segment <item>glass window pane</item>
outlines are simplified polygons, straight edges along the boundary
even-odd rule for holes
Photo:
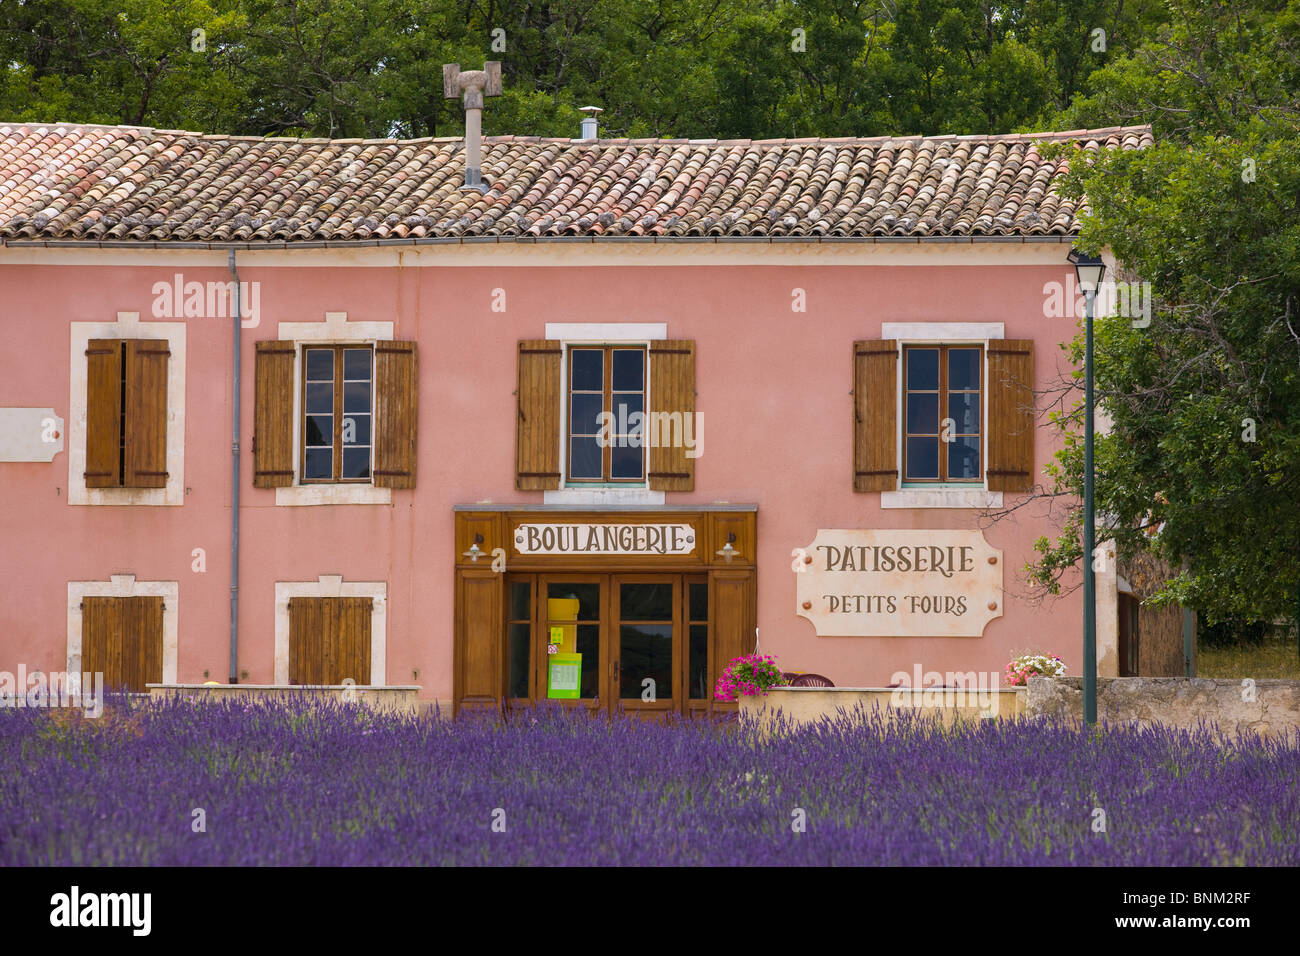
[[[906,432],[912,434],[937,434],[939,430],[938,415],[938,393],[909,394],[907,398],[907,409]]]
[[[306,352],[306,380],[311,381],[333,381],[333,350],[309,349]]]
[[[597,435],[601,429],[599,416],[603,409],[603,397],[598,394],[587,394],[575,393],[571,395],[570,418],[570,433],[576,435]]]
[[[344,354],[344,380],[371,380],[371,359],[372,353],[370,349],[345,349]]]
[[[599,585],[595,583],[574,583],[552,582],[547,585],[548,618],[555,621],[575,620],[572,616],[572,605],[551,605],[551,601],[579,601],[576,620],[589,621],[599,620]]]
[[[906,442],[907,466],[905,477],[909,479],[938,479],[938,452],[939,438],[908,438]]]
[[[329,414],[333,412],[333,397],[334,391],[332,382],[309,383],[306,386],[306,406],[305,410],[306,414],[321,413]]]
[[[672,610],[673,588],[672,583],[620,583],[620,618],[625,621],[671,621],[673,614]]]
[[[615,416],[614,424],[622,434],[640,433],[643,429],[643,423],[640,418],[632,419],[632,415],[644,413],[644,396],[640,393],[615,393],[612,397],[612,411]]]
[[[343,478],[370,478],[370,447],[366,447],[344,447],[343,452]]]
[[[370,382],[360,381],[362,382],[346,382],[343,387],[343,411],[348,412],[371,412],[371,403]]]
[[[518,698],[526,698],[530,696],[530,668],[531,626],[527,623],[510,623],[509,628],[509,639],[508,658],[509,662],[508,681],[508,696]]]
[[[612,389],[618,391],[624,390],[639,391],[644,388],[644,351],[640,349],[617,349],[613,351],[612,366]]]
[[[981,424],[978,392],[964,392],[960,393],[951,393],[948,398],[948,416],[955,422],[954,434],[978,434],[981,430]]]
[[[689,583],[689,601],[688,618],[692,621],[708,621],[708,586],[707,582]]]
[[[602,450],[599,445],[596,437],[590,438],[572,438],[569,477],[580,479],[599,479],[603,476],[602,467]]]
[[[656,625],[621,625],[620,630],[620,696],[625,699],[640,698],[649,687],[653,687],[655,700],[672,699],[672,624]],[[654,681],[652,686],[643,683],[647,678]]]
[[[509,619],[513,621],[531,621],[531,584],[527,581],[516,581],[510,583],[510,612]]]
[[[937,389],[939,384],[938,365],[939,350],[935,348],[910,348],[906,350],[907,362],[907,374],[906,387],[910,390]]]
[[[604,354],[602,350],[592,349],[572,349],[570,353],[571,375],[571,387],[576,390],[592,390],[602,393],[604,387],[603,364]]]
[[[580,692],[583,698],[591,699],[599,695],[601,674],[599,648],[599,625],[578,625],[576,640],[577,651],[582,655]]]
[[[981,350],[974,348],[953,348],[948,351],[948,386],[949,390],[978,389],[980,385],[980,362]]]
[[[689,645],[688,695],[690,699],[707,699],[709,695],[707,676],[707,657],[708,629],[706,624],[691,624],[689,631]]]
[[[953,479],[980,479],[980,437],[965,437],[956,439],[947,445],[948,463],[948,478]]]
[[[332,415],[308,415],[306,421],[305,445],[310,446],[330,446],[333,440],[332,433]]]
[[[643,448],[615,445],[611,450],[611,479],[641,479],[643,475]]]
[[[367,414],[360,415],[345,415],[343,418],[342,437],[344,445],[370,445],[371,423],[371,416]]]
[[[318,449],[308,448],[305,452],[303,466],[303,477],[307,479],[328,479],[332,477],[333,450],[329,448]]]

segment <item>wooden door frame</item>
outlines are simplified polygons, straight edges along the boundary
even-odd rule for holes
[[[683,650],[683,602],[685,593],[682,574],[646,572],[626,573],[610,572],[610,606],[611,628],[610,642],[612,655],[611,692],[621,696],[621,590],[620,585],[641,583],[652,584],[669,583],[672,588],[671,614],[672,640],[672,665],[670,669],[673,683],[672,692],[666,700],[660,696],[656,687],[656,700],[652,703],[642,701],[639,697],[627,699],[616,696],[611,697],[611,706],[624,713],[636,713],[641,716],[661,715],[668,713],[683,713],[684,701],[680,663]]]
[[[535,701],[547,700],[572,709],[585,709],[593,713],[610,710],[612,685],[611,672],[611,635],[609,591],[610,574],[585,571],[576,573],[554,572],[536,572],[533,638],[540,648],[534,668]],[[596,583],[599,587],[599,615],[595,621],[576,620],[576,624],[589,626],[595,623],[598,627],[598,651],[601,661],[599,671],[598,694],[596,698],[580,698],[576,700],[553,699],[546,697],[549,635],[546,629],[550,623],[545,607],[547,586],[551,583],[587,584]]]

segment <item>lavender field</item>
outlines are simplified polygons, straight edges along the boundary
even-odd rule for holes
[[[0,711],[0,865],[137,865],[444,864],[789,865],[1300,865],[1300,742],[1215,741],[1205,734],[1111,728],[1092,734],[1044,723],[980,722],[946,732],[916,719],[887,725],[869,715],[763,742],[736,724],[647,724],[540,712],[508,724],[376,716],[359,707],[318,703],[171,703],[111,711],[97,721],[24,709]]]

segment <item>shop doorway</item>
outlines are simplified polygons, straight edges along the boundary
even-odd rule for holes
[[[669,713],[684,714],[707,712],[710,704],[710,655],[709,578],[707,574],[614,574],[555,573],[506,575],[507,706],[521,708],[545,699],[592,712],[629,713],[648,719],[661,719]]]

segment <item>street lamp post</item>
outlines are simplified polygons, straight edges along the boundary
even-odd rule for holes
[[[1096,682],[1096,605],[1094,561],[1095,548],[1094,467],[1094,381],[1093,358],[1093,318],[1095,297],[1105,270],[1102,260],[1073,249],[1068,258],[1075,267],[1079,285],[1085,295],[1085,424],[1083,582],[1084,592],[1084,620],[1083,707],[1085,724],[1095,724],[1097,719]]]

